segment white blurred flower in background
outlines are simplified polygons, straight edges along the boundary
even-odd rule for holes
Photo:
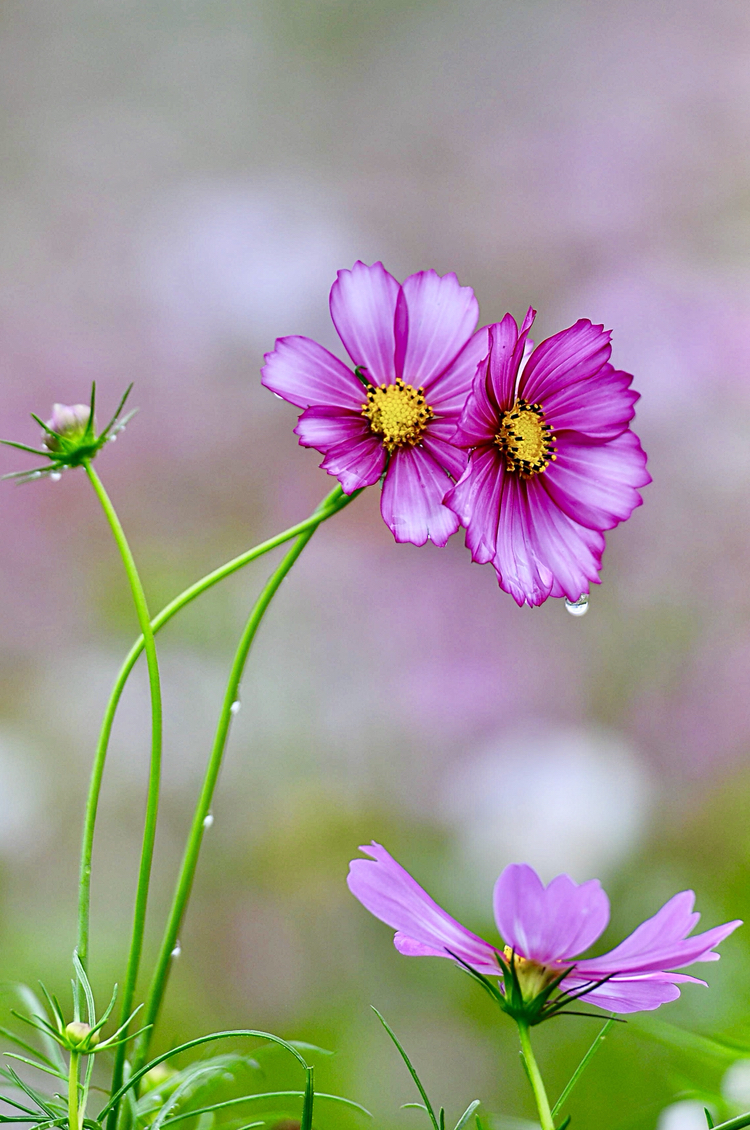
[[[722,1093],[727,1101],[745,1110],[750,1107],[750,1059],[741,1059],[733,1063],[724,1075],[722,1082]]]
[[[3,729],[0,733],[0,853],[7,856],[27,853],[31,845],[37,846],[44,839],[43,830],[49,821],[39,819],[46,792],[39,768],[40,761],[11,730]]]
[[[564,870],[579,880],[604,875],[624,860],[634,849],[644,832],[654,791],[647,769],[631,745],[615,731],[554,726],[531,726],[514,728],[477,752],[454,763],[443,784],[443,812],[458,834],[461,852],[477,883],[485,889],[509,861],[530,862],[547,881]]]
[[[669,1105],[661,1111],[657,1124],[657,1130],[706,1130],[707,1123],[703,1104],[696,1100],[682,1100]]]

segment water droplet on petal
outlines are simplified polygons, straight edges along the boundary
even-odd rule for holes
[[[575,601],[571,601],[566,598],[565,603],[566,610],[573,616],[578,617],[585,615],[588,610],[589,598],[588,594],[583,594]]]
[[[203,821],[203,828],[209,828],[213,825],[214,821],[214,817],[212,813],[208,813],[205,817]]]
[[[178,940],[175,945],[171,953],[171,958],[176,958],[180,956],[182,951],[181,950],[181,946],[179,940]]]
[[[53,472],[49,474],[49,478],[52,482],[56,482],[60,481],[62,476],[60,472]]]
[[[239,712],[241,708],[241,704],[239,700],[235,700],[232,704],[230,708],[231,714],[235,715]]]

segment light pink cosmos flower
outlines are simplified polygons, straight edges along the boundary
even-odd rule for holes
[[[329,297],[332,320],[355,368],[350,368],[318,343],[302,335],[280,338],[265,359],[262,384],[304,410],[295,429],[301,445],[318,449],[325,457],[320,467],[338,478],[345,493],[374,484],[385,471],[380,512],[397,541],[423,545],[428,538],[441,547],[458,528],[458,517],[443,505],[443,497],[466,467],[467,455],[450,443],[479,362],[488,350],[487,330],[474,333],[478,318],[478,305],[471,288],[460,286],[454,273],[441,277],[431,270],[412,275],[401,284],[378,262],[369,267],[358,261],[351,270],[340,270]]]
[[[487,977],[499,977],[512,959],[522,988],[535,994],[564,974],[559,988],[605,1010],[621,1013],[651,1010],[680,996],[680,982],[706,983],[673,970],[697,962],[719,960],[713,948],[742,923],[738,919],[688,938],[701,916],[693,911],[695,897],[692,891],[679,892],[612,951],[596,958],[579,958],[600,936],[609,922],[609,900],[596,879],[578,885],[564,873],[545,886],[530,865],[509,864],[497,880],[494,891],[494,916],[506,949],[502,950],[476,936],[447,914],[378,843],[359,849],[372,858],[352,860],[347,884],[354,895],[370,912],[397,931],[393,943],[403,955],[453,957]]]
[[[598,579],[604,545],[603,532],[626,520],[642,500],[637,490],[651,481],[638,437],[629,428],[638,394],[629,389],[632,377],[610,365],[610,333],[584,319],[532,349],[527,337],[536,313],[529,309],[520,332],[510,313],[489,329],[490,352],[480,366],[452,442],[471,451],[469,463],[459,483],[446,494],[445,503],[458,515],[467,531],[466,542],[475,562],[494,564],[501,587],[520,604],[538,605],[551,596],[577,601]]]

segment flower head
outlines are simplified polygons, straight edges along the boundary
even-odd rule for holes
[[[14,478],[20,481],[27,481],[46,476],[59,478],[61,471],[68,467],[74,467],[94,458],[105,442],[115,438],[136,412],[132,412],[121,418],[121,413],[131,390],[132,384],[125,392],[112,418],[102,432],[96,433],[95,411],[96,389],[93,385],[89,404],[66,405],[58,403],[53,405],[52,416],[46,423],[32,412],[32,418],[43,428],[42,449],[2,439],[0,443],[48,459],[47,463],[39,467],[2,476],[4,478]]]
[[[372,858],[351,862],[348,884],[353,894],[369,911],[397,931],[393,943],[404,956],[448,956],[484,980],[502,977],[503,992],[492,992],[505,1011],[524,1016],[529,1023],[540,1022],[579,998],[606,1010],[621,1013],[651,1010],[680,996],[680,982],[706,983],[674,971],[692,963],[719,960],[713,948],[742,923],[738,919],[689,938],[701,915],[692,911],[695,897],[692,891],[679,892],[612,951],[596,958],[579,957],[600,937],[609,922],[609,901],[598,880],[577,884],[566,874],[557,876],[546,888],[530,865],[509,864],[497,880],[494,892],[494,916],[505,948],[498,948],[476,936],[447,914],[378,843],[359,849]]]
[[[45,426],[45,432],[43,438],[44,445],[49,451],[57,452],[72,448],[80,444],[91,426],[91,430],[95,430],[95,420],[91,420],[91,406],[87,404],[67,405],[55,403],[52,412],[52,416]]]
[[[339,271],[330,296],[330,310],[335,327],[354,365],[350,368],[311,338],[296,336],[280,338],[265,359],[263,385],[304,410],[295,429],[301,445],[315,448],[325,456],[320,467],[338,478],[346,494],[375,483],[384,475],[380,512],[397,541],[423,545],[428,538],[441,547],[458,528],[458,517],[443,505],[443,497],[464,470],[468,457],[450,443],[480,359],[487,354],[487,330],[475,332],[479,308],[471,288],[461,287],[454,273],[441,277],[431,270],[412,275],[401,284],[378,262],[370,266],[357,262],[352,269]]]
[[[629,428],[638,394],[630,389],[632,377],[610,365],[610,333],[584,319],[533,348],[527,339],[536,312],[529,310],[520,331],[510,313],[489,329],[489,353],[479,366],[452,443],[470,451],[467,470],[444,499],[467,529],[466,542],[475,562],[494,564],[501,587],[520,604],[539,605],[551,595],[577,601],[598,578],[604,544],[603,532],[626,520],[642,500],[637,489],[650,482],[645,455],[636,436]]]

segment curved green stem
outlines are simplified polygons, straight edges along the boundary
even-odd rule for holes
[[[531,1046],[529,1025],[521,1020],[517,1020],[522,1052],[529,1080],[534,1094],[542,1130],[555,1130],[549,1102],[541,1075]]]
[[[161,768],[162,733],[162,709],[159,671],[154,636],[145,595],[132,554],[113,506],[98,476],[88,460],[83,465],[103,508],[121,555],[130,584],[146,653],[151,703],[151,757],[140,865],[135,900],[130,948],[121,1002],[121,1023],[126,1023],[131,1013],[142,948],[158,812]],[[83,953],[78,955],[85,970],[88,936]],[[119,1087],[122,1080],[115,1075],[115,1085]]]
[[[83,830],[79,890],[78,939],[77,951],[84,965],[88,956],[90,907],[91,863],[98,804],[107,752],[114,719],[128,677],[145,646],[145,636],[141,635],[131,648],[119,672],[108,701],[98,739],[88,794]],[[261,556],[309,529],[314,528],[346,506],[360,491],[347,496],[337,487],[312,516],[240,555],[202,578],[176,597],[158,613],[151,622],[151,630],[155,634],[171,620],[173,616],[207,590]]]
[[[97,1115],[97,1122],[102,1123],[105,1117],[109,1115],[127,1092],[137,1086],[143,1076],[155,1067],[173,1057],[199,1046],[227,1038],[248,1037],[260,1038],[286,1049],[308,1073],[310,1067],[297,1047],[277,1036],[261,1030],[238,1029],[215,1032],[191,1040],[162,1053],[133,1073],[125,1083],[111,1095],[110,1099]]]
[[[319,521],[300,534],[267,581],[248,618],[235,654],[202,787],[185,850],[162,943],[146,1001],[143,1025],[149,1026],[140,1038],[134,1062],[134,1070],[138,1069],[147,1056],[151,1035],[158,1016],[171,966],[173,954],[191,891],[205,827],[227,743],[234,704],[238,701],[239,689],[250,650],[258,628],[276,592],[314,534],[326,508],[327,499],[318,509]]]

